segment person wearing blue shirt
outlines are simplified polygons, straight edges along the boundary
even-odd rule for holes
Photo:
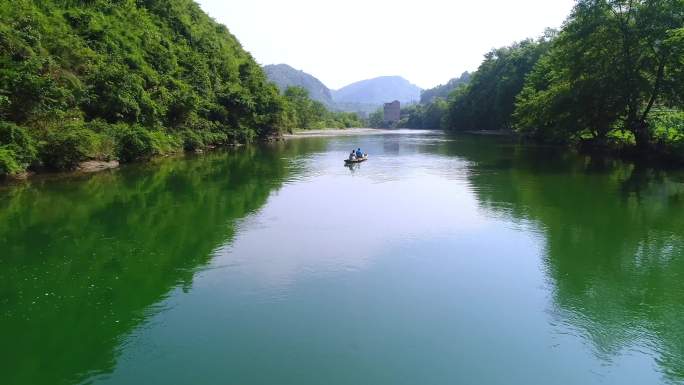
[[[362,153],[360,148],[359,147],[356,151],[356,156],[357,158],[361,158],[363,155],[363,153]]]

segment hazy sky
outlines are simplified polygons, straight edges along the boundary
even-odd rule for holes
[[[365,0],[198,0],[205,11],[219,22],[225,24],[260,64],[285,63],[314,75],[331,88],[336,89],[352,82],[384,75],[401,75],[420,87],[427,88],[443,83],[465,71],[476,69],[485,53],[492,48],[507,45],[514,41],[541,35],[546,27],[559,28],[573,6],[574,0],[429,0],[411,1]]]

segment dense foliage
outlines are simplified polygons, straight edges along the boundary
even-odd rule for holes
[[[445,84],[428,89],[421,92],[421,100],[419,104],[411,104],[402,109],[401,119],[396,126],[403,128],[422,129],[441,129],[446,128],[447,124],[446,118],[448,109],[447,97],[459,89],[466,86],[469,82],[472,74],[466,71],[462,73],[459,77],[451,79]]]
[[[71,169],[85,159],[117,159],[129,161],[167,152],[267,138],[292,127],[293,122],[288,119],[288,102],[267,79],[260,67],[226,28],[210,19],[193,0],[17,0],[0,2],[0,175],[18,173],[29,167],[38,168]]]
[[[326,107],[331,108],[335,107],[332,95],[331,90],[317,78],[303,71],[294,68],[286,64],[279,64],[275,65],[267,65],[263,67],[265,73],[270,81],[276,84],[283,93],[289,87],[301,87],[307,90],[311,99],[323,103]]]
[[[424,129],[443,129],[446,125],[445,117],[448,109],[448,102],[443,98],[439,97],[426,104],[414,104],[402,109],[402,117],[397,126],[403,128]]]
[[[361,127],[365,124],[356,113],[342,112],[334,112],[327,110],[324,104],[318,101],[311,99],[307,90],[301,87],[292,86],[286,89],[284,93],[286,112],[286,124],[290,129],[295,128],[308,129],[341,128]]]
[[[475,73],[466,73],[444,85],[423,92],[421,105],[406,109],[403,113],[406,117],[399,123],[402,127],[422,129],[480,130],[499,129],[510,129],[512,125],[512,115],[514,111],[516,97],[523,87],[526,75],[530,72],[540,58],[548,49],[555,32],[549,30],[542,38],[535,40],[530,39],[505,47],[494,49],[487,53],[484,60]]]
[[[535,40],[527,40],[505,47],[495,49],[486,54],[483,62],[472,76],[467,87],[458,88],[450,94],[447,121],[448,127],[457,130],[472,130],[505,129],[512,127],[512,117],[516,97],[523,87],[525,77],[533,68],[541,56],[548,50],[554,32],[548,32],[542,38]]]
[[[580,0],[549,52],[535,67],[518,99],[516,116],[518,129],[538,137],[565,140],[585,138],[604,143],[609,136],[625,137],[643,151],[655,143],[656,115],[662,120],[664,110],[681,108],[684,96],[684,2],[680,0],[646,1]],[[675,111],[667,120],[682,116]]]
[[[449,130],[515,129],[528,136],[544,141],[579,143],[632,149],[641,154],[656,152],[684,158],[684,116],[681,111],[684,106],[684,0],[578,0],[572,13],[559,32],[548,31],[542,39],[526,41],[491,51],[467,85],[456,89],[449,95],[447,116],[443,120]]]
[[[456,89],[460,87],[469,83],[472,74],[466,71],[462,73],[459,77],[450,80],[445,84],[436,86],[430,89],[424,90],[421,93],[420,104],[428,104],[432,102],[437,98],[447,99],[450,93]]]
[[[384,122],[384,113],[383,108],[378,108],[369,114],[368,119],[368,126],[374,128],[383,128]]]

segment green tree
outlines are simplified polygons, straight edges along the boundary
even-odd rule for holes
[[[307,129],[313,126],[315,119],[313,108],[313,102],[309,97],[308,91],[302,87],[292,86],[294,87],[288,87],[284,92],[284,97],[293,109],[295,119],[294,123],[297,128]]]
[[[380,108],[370,114],[368,120],[369,126],[375,128],[381,128],[383,125],[384,117],[384,113],[382,108]]]
[[[260,67],[226,28],[215,22],[192,0],[95,0],[83,1],[43,0],[0,1],[0,119],[21,127],[39,147],[48,142],[56,145],[38,151],[51,156],[39,159],[47,168],[73,167],[73,161],[50,164],[64,157],[56,153],[69,147],[58,145],[64,137],[73,138],[64,127],[79,127],[93,132],[79,137],[94,139],[94,143],[112,142],[126,137],[127,126],[146,131],[155,138],[171,137],[167,144],[180,143],[176,146],[160,146],[170,151],[182,151],[183,138],[195,138],[194,144],[216,145],[228,142],[245,142],[276,135],[290,123],[286,103],[275,85],[269,83]],[[146,154],[129,154],[131,159],[144,158]],[[0,139],[0,146],[10,145]]]
[[[649,124],[649,116],[655,105],[682,105],[682,46],[681,29],[684,22],[684,3],[680,0],[579,0],[571,15],[547,56],[539,62],[527,81],[517,101],[516,122],[517,129],[542,137],[576,138],[587,134],[601,141],[613,130],[624,130],[631,133],[640,149],[648,148],[652,141],[652,128]]]
[[[421,96],[420,103],[425,105],[431,103],[437,98],[442,98],[446,99],[451,92],[462,85],[466,85],[470,81],[471,73],[464,71],[459,77],[449,80],[446,84],[440,85],[430,89],[424,90],[421,92]]]
[[[328,110],[323,103],[311,99],[308,92],[305,88],[296,86],[286,87],[284,94],[286,102],[287,115],[289,123],[289,129],[295,128],[304,129],[341,128],[359,127],[364,124],[355,113],[335,112]]]
[[[399,123],[399,126],[404,128],[423,129],[443,129],[446,123],[446,117],[448,109],[448,104],[446,100],[440,97],[433,99],[429,104],[417,104],[408,106],[402,109],[402,119]]]
[[[459,130],[508,129],[512,127],[512,116],[515,106],[515,99],[522,88],[527,74],[532,70],[542,54],[547,51],[554,33],[550,31],[538,40],[525,40],[507,47],[495,49],[486,54],[483,62],[472,76],[469,83],[466,87],[459,87],[449,95],[449,110],[446,125],[448,129]]]

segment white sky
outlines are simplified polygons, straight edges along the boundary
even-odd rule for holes
[[[426,0],[416,1],[358,0],[198,0],[203,9],[218,22],[225,24],[260,64],[286,63],[313,75],[335,90],[356,81],[384,75],[400,75],[422,88],[428,88],[445,82],[466,70],[475,70],[480,63],[484,54],[492,48],[510,44],[514,41],[541,35],[546,27],[558,28],[568,15],[573,5],[574,0]]]

